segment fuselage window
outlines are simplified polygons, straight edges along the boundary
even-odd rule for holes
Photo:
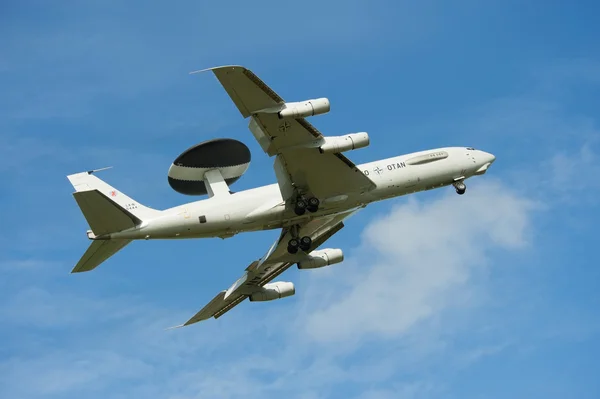
[[[472,147],[468,147],[465,149],[470,150],[474,150],[476,149]]]
[[[202,215],[203,216],[199,216],[199,222],[202,223],[206,223],[206,216]]]

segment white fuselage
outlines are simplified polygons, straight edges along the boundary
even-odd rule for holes
[[[283,200],[278,184],[273,184],[231,194],[214,197],[177,206],[160,212],[157,217],[145,221],[141,225],[131,229],[111,234],[110,238],[149,239],[165,239],[219,237],[224,238],[243,232],[280,228],[296,224],[325,215],[334,214],[365,206],[372,202],[449,185],[476,175],[483,174],[495,159],[490,153],[463,147],[449,147],[408,154],[358,165],[356,166],[376,184],[375,189],[362,193],[345,193],[329,198],[320,198],[321,204],[317,212],[297,216],[289,205]]]

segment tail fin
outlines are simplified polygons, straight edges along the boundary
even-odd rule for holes
[[[77,194],[81,192],[87,192],[96,190],[119,208],[126,210],[130,214],[134,216],[139,220],[142,220],[156,216],[160,211],[147,207],[134,200],[122,192],[117,190],[93,174],[94,171],[89,171],[70,175],[67,177],[77,192],[73,195],[77,198]]]
[[[102,239],[108,234],[121,231],[138,226],[145,220],[157,215],[159,211],[144,206],[108,184],[92,174],[95,171],[90,171],[69,175],[68,178],[76,191],[73,195],[91,229],[87,234],[90,239],[100,239],[93,242],[75,267],[72,272],[90,271],[131,242],[131,240]]]

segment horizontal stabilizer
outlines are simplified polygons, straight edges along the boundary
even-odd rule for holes
[[[94,240],[72,271],[72,273],[84,272],[92,270],[131,242],[133,240],[125,239],[118,240]]]
[[[132,228],[137,225],[141,224],[141,220],[125,209],[121,207],[97,190],[92,190],[88,191],[77,191],[73,195],[95,236],[99,236]]]

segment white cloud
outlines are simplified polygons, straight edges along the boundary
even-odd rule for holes
[[[465,303],[469,305],[478,300],[471,296],[470,281],[477,271],[489,263],[488,251],[496,249],[519,249],[527,244],[531,212],[535,204],[510,191],[506,186],[489,180],[473,186],[465,196],[458,197],[453,192],[429,203],[423,203],[411,198],[407,203],[397,206],[386,216],[371,223],[363,233],[363,246],[352,261],[352,265],[340,266],[339,271],[317,280],[310,296],[315,297],[318,291],[324,289],[335,290],[335,300],[322,307],[313,299],[314,310],[306,316],[306,330],[314,340],[329,343],[347,340],[357,342],[362,338],[373,334],[390,338],[405,334],[420,323],[438,316],[444,309]],[[343,272],[353,275],[352,286],[341,287],[335,282]]]

